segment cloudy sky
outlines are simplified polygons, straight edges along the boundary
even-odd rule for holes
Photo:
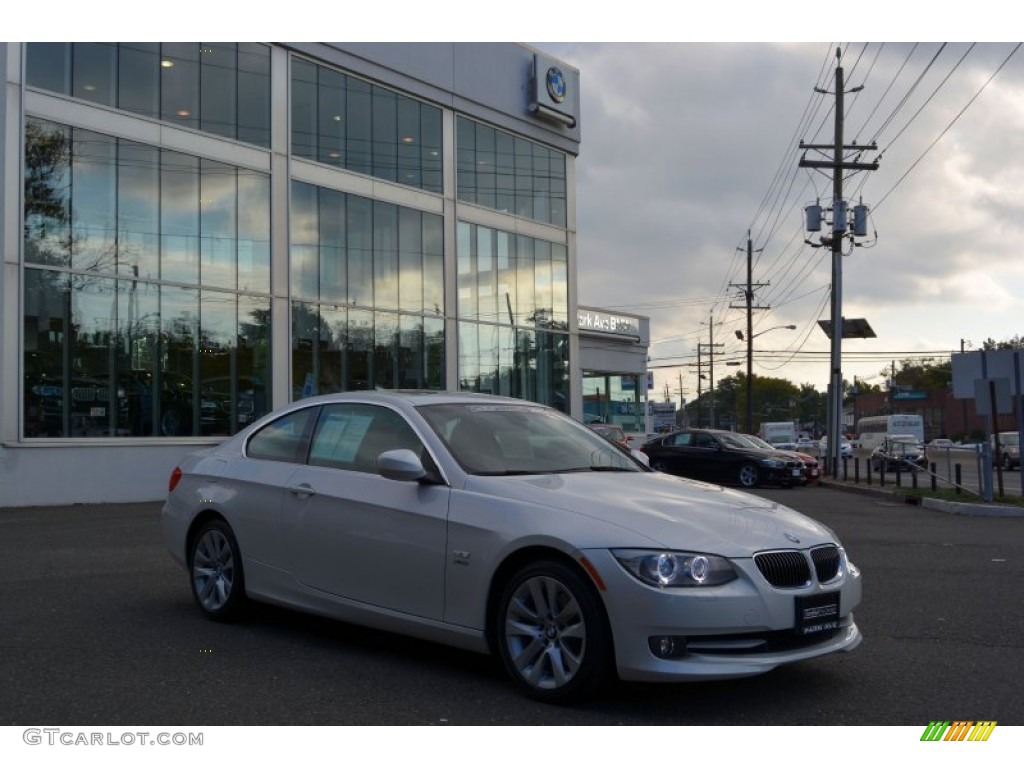
[[[754,247],[755,304],[771,308],[754,314],[755,374],[827,387],[830,343],[816,321],[830,318],[831,251],[806,245],[802,209],[819,198],[827,205],[832,193],[831,173],[799,168],[800,144],[834,142],[834,95],[814,93],[817,87],[833,92],[837,49],[841,49],[846,89],[864,88],[846,96],[844,143],[877,144],[878,151],[865,153],[861,160],[879,160],[879,170],[848,176],[843,196],[870,206],[869,234],[858,248],[844,247],[842,305],[845,318],[866,318],[878,337],[843,341],[843,375],[881,384],[890,361],[932,355],[938,359],[987,339],[1004,340],[1024,332],[1024,57],[1014,43],[531,43],[580,69],[582,146],[577,169],[580,303],[651,317],[651,366],[675,365],[655,370],[656,396],[661,397],[667,380],[676,398],[680,371],[689,398],[696,394],[696,344],[717,343],[715,379],[745,368],[746,347],[734,334],[747,326],[742,294],[732,284],[745,283],[747,231]],[[742,369],[723,367],[727,360],[742,361]],[[765,330],[793,323],[797,330]]]

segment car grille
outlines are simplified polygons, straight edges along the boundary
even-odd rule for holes
[[[838,548],[832,545],[821,547],[811,550],[811,558],[814,565],[816,576],[819,583],[826,583],[836,578],[839,573],[841,560]]]
[[[754,561],[761,573],[772,586],[783,588],[792,588],[805,586],[810,583],[810,569],[806,557],[799,551],[779,551],[775,552],[758,553],[754,557]]]
[[[798,588],[811,584],[811,567],[804,552],[794,550],[756,553],[753,560],[761,574],[772,586],[780,588]],[[841,560],[838,548],[834,545],[826,545],[811,550],[810,555],[813,564],[815,577],[819,583],[827,583],[837,578],[840,572]]]

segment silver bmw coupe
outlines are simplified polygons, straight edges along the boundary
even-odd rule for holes
[[[219,446],[193,453],[172,472],[161,521],[167,547],[185,569],[196,604],[211,619],[238,618],[248,600],[262,601],[496,656],[527,695],[550,702],[570,702],[611,680],[678,681],[735,678],[760,674],[784,664],[856,648],[862,639],[852,613],[861,600],[861,575],[831,530],[796,511],[739,491],[652,471],[608,440],[552,408],[514,399],[464,393],[369,391],[303,398],[258,420]]]

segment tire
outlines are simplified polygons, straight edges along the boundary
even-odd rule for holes
[[[1004,454],[1003,460],[1003,464],[1004,470],[1009,471],[1013,470],[1013,463],[1010,457]]]
[[[196,603],[209,619],[224,621],[234,619],[239,615],[246,602],[244,578],[240,552],[237,542],[229,525],[221,519],[212,519],[204,524],[192,539],[188,558],[191,590]]]
[[[613,657],[611,635],[601,601],[592,585],[585,577],[571,567],[556,561],[544,560],[525,565],[507,582],[501,594],[494,630],[497,651],[508,674],[531,698],[550,703],[568,703],[595,691],[611,676]]]
[[[660,472],[667,472],[667,468],[665,464],[660,460],[653,460],[650,464],[651,469]]]
[[[760,472],[757,466],[753,463],[747,462],[740,466],[738,474],[738,480],[740,485],[745,488],[752,488],[757,486],[760,481]]]

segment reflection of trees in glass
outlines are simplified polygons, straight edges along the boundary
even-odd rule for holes
[[[25,258],[27,262],[60,265],[67,265],[70,259],[71,241],[69,200],[70,192],[70,131],[50,123],[29,119],[25,125]]]

